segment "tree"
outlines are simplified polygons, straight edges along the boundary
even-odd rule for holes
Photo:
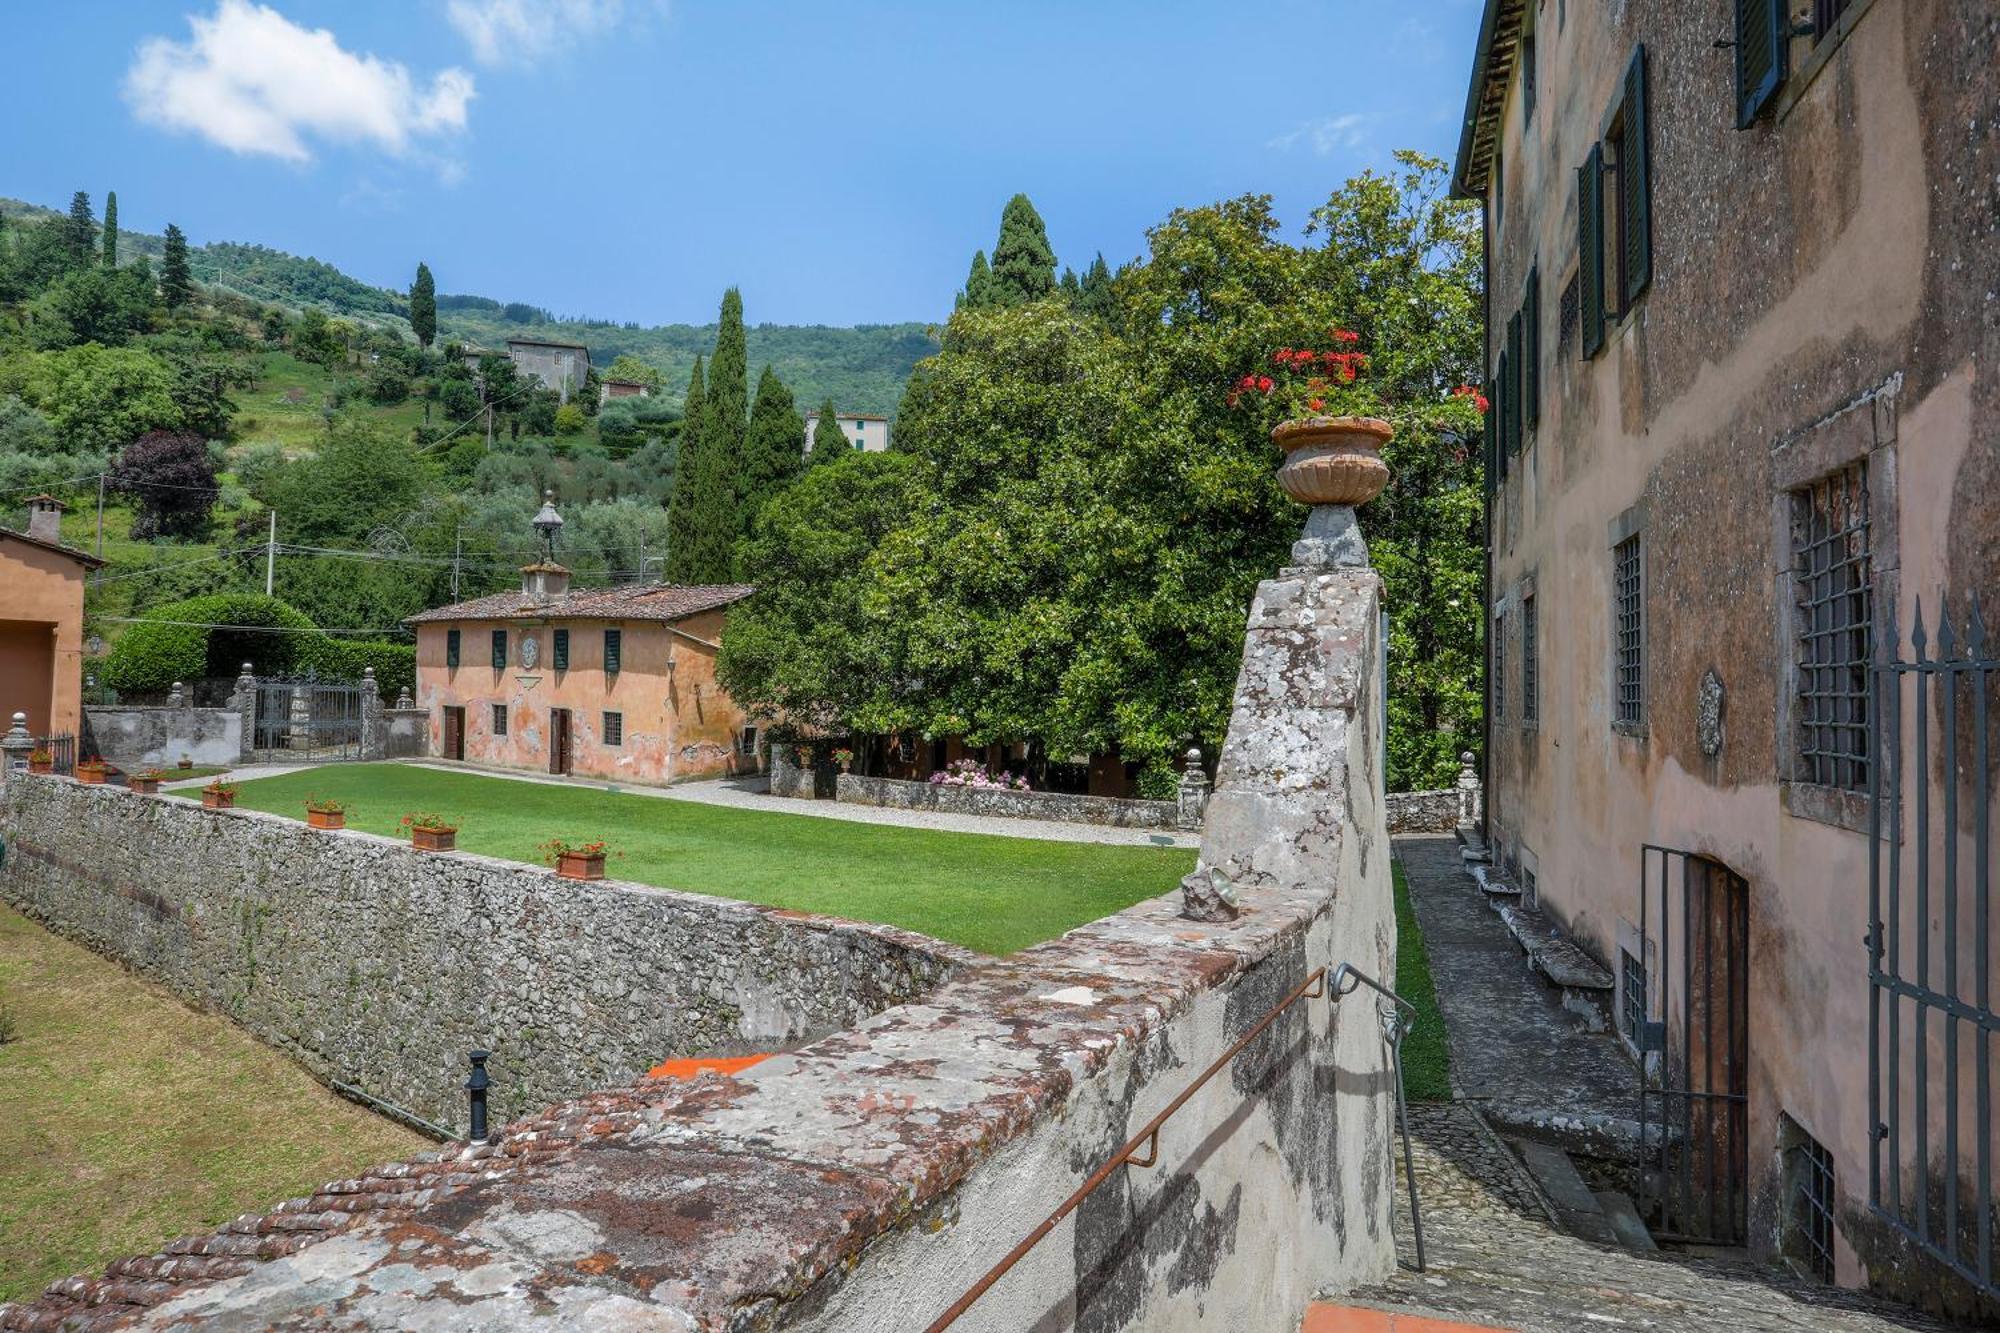
[[[1077,308],[1084,313],[1106,320],[1112,319],[1115,307],[1112,291],[1112,276],[1100,251],[1080,280],[1076,303]]]
[[[128,269],[119,270],[93,265],[71,269],[55,280],[45,293],[28,306],[34,343],[43,348],[60,348],[83,342],[94,342],[110,346],[120,345],[149,325],[154,297],[150,270],[137,263]]]
[[[437,328],[436,293],[433,277],[426,264],[419,261],[409,299],[409,320],[420,347],[428,349],[435,339]]]
[[[964,289],[960,292],[956,304],[957,308],[982,308],[993,303],[992,277],[984,250],[975,251]]]
[[[656,366],[629,353],[620,353],[606,370],[603,377],[607,381],[619,381],[644,385],[653,394],[659,393],[664,384],[664,375]]]
[[[1039,300],[1052,294],[1056,290],[1055,259],[1042,219],[1024,193],[1011,198],[1003,212],[998,240],[992,256],[992,299],[995,304],[1016,305]]]
[[[108,268],[116,268],[118,264],[117,253],[119,236],[117,198],[115,191],[107,193],[104,214],[102,248],[102,264]]]
[[[665,577],[672,582],[689,581],[681,555],[682,540],[694,540],[696,521],[692,511],[697,499],[692,478],[702,443],[703,432],[702,423],[706,413],[704,359],[697,354],[683,402],[683,415],[679,446],[675,462],[674,483],[668,502],[668,551]]]
[[[742,535],[747,537],[762,509],[796,480],[803,469],[804,422],[796,408],[793,395],[768,364],[760,376],[748,426],[742,464],[738,473],[738,505]]]
[[[698,423],[691,413],[684,428],[684,446],[677,468],[674,516],[668,566],[672,582],[721,583],[732,577],[735,541],[740,532],[738,485],[747,430],[747,367],[740,292],[731,287],[724,295],[714,353],[709,365]],[[695,444],[691,457],[685,445],[689,431],[695,431]]]
[[[177,310],[193,298],[194,288],[189,262],[186,238],[177,225],[170,223],[165,227],[160,283],[161,299],[169,310]]]
[[[88,192],[79,190],[74,193],[67,217],[63,224],[63,236],[71,268],[82,267],[90,263],[96,246],[96,226]]]
[[[156,431],[141,436],[122,451],[107,480],[111,489],[133,498],[135,511],[131,534],[140,541],[160,538],[197,539],[206,535],[218,493],[215,462],[203,438],[192,433]]]
[[[271,486],[270,500],[291,538],[311,545],[360,545],[378,527],[398,525],[423,500],[426,478],[423,467],[402,440],[379,428],[346,422],[337,425],[310,457],[299,459],[278,474]]]
[[[808,464],[814,468],[837,461],[852,452],[852,447],[839,424],[833,401],[830,397],[821,407],[814,426],[813,442]]]
[[[174,376],[161,359],[141,350],[87,344],[21,358],[0,367],[0,394],[13,391],[45,417],[67,449],[109,454],[150,431],[172,431],[183,426],[182,411],[174,397]]]

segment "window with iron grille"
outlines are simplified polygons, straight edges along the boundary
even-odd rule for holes
[[[569,669],[570,635],[567,629],[560,628],[553,631],[552,638],[552,666],[554,670],[561,671]]]
[[[1798,759],[1795,778],[1806,783],[1854,791],[1867,789],[1871,762],[1869,727],[1869,665],[1872,653],[1872,583],[1867,462],[1862,461],[1791,493],[1795,609],[1795,735]]]
[[[758,736],[758,728],[754,726],[745,726],[740,732],[738,742],[738,752],[741,757],[748,758],[754,758],[757,750]]]
[[[508,735],[508,713],[507,706],[503,704],[492,704],[491,711],[492,734],[497,737]]]
[[[621,669],[622,645],[622,631],[615,629],[606,629],[604,640],[604,656],[603,669],[608,674],[617,674]]]
[[[1537,635],[1538,617],[1536,599],[1531,595],[1523,598],[1521,606],[1522,664],[1522,695],[1521,716],[1524,724],[1538,721],[1538,684],[1539,668]]]
[[[602,729],[603,743],[607,746],[622,746],[622,712],[604,712],[602,719]]]
[[[1622,1028],[1627,1037],[1636,1044],[1641,1042],[1649,1012],[1648,979],[1643,962],[1629,950],[1621,949],[1621,996],[1620,1015]]]
[[[491,637],[491,665],[496,670],[504,670],[507,662],[508,632],[504,630],[493,630]]]
[[[446,643],[446,664],[448,668],[456,668],[460,665],[461,647],[461,631],[457,629],[447,630]]]
[[[1817,44],[1832,35],[1840,20],[1850,6],[1851,0],[1814,0],[1814,25],[1813,42]]]
[[[1634,728],[1643,722],[1644,662],[1641,536],[1636,533],[1614,546],[1614,597],[1613,620],[1615,667],[1615,721],[1621,725]]]
[[[1505,665],[1506,647],[1506,619],[1503,613],[1494,616],[1491,650],[1490,654],[1492,666],[1492,706],[1496,720],[1503,720],[1507,717]]]
[[[1819,1280],[1831,1284],[1835,1279],[1834,1246],[1835,1174],[1830,1152],[1786,1114],[1780,1120],[1780,1140],[1784,1155],[1787,1189],[1785,1252],[1804,1263]]]

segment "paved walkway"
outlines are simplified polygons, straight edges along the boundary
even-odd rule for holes
[[[1525,1171],[1468,1104],[1411,1107],[1428,1264],[1426,1272],[1417,1273],[1400,1163],[1396,1226],[1402,1266],[1386,1284],[1330,1298],[1330,1305],[1397,1315],[1394,1324],[1340,1323],[1321,1311],[1307,1330],[1424,1330],[1426,1325],[1401,1321],[1413,1317],[1532,1333],[1576,1333],[1580,1330],[1643,1330],[1664,1333],[1945,1333],[1950,1326],[1868,1297],[1743,1264],[1597,1246],[1559,1231],[1551,1223]]]

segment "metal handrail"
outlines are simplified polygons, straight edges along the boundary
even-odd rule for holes
[[[1332,1002],[1336,1004],[1364,983],[1384,998],[1378,1011],[1385,1038],[1390,1043],[1406,1177],[1410,1199],[1417,1272],[1427,1271],[1417,1181],[1414,1169],[1413,1153],[1401,1064],[1401,1043],[1413,1028],[1417,1011],[1415,1005],[1345,961],[1335,972],[1332,982]]]
[[[1329,988],[1325,967],[1316,969],[1267,1012],[1102,1165],[1060,1205],[930,1325],[925,1333],[943,1333],[1121,1166],[1151,1167],[1159,1161],[1159,1134],[1162,1127],[1187,1101],[1298,1000],[1328,996],[1334,1004],[1364,983],[1394,1002],[1383,1006],[1384,1036],[1390,1041],[1414,1216],[1417,1184],[1410,1163],[1410,1139],[1401,1082],[1400,1043],[1412,1024],[1400,1011],[1415,1012],[1414,1006],[1345,962],[1335,972]],[[1418,1271],[1425,1266],[1420,1222],[1416,1234]]]

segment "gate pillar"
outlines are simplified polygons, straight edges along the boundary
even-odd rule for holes
[[[360,691],[360,758],[365,761],[381,760],[386,756],[385,731],[382,701],[374,668],[368,666],[364,671]]]
[[[239,758],[246,764],[254,759],[256,739],[257,699],[257,681],[250,662],[246,661],[242,665],[229,705],[238,712],[241,718],[239,748]]]

